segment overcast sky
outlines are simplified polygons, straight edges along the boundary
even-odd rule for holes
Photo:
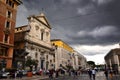
[[[21,26],[27,24],[27,17],[30,15],[38,15],[42,12],[44,12],[48,20],[48,21],[52,28],[51,33],[51,38],[54,39],[61,39],[71,46],[76,50],[82,54],[86,57],[87,57],[87,60],[92,60],[99,64],[104,62],[104,57],[111,49],[120,47],[119,46],[118,44],[120,41],[120,0],[23,0],[23,4],[19,6],[17,16],[17,21],[16,26]]]

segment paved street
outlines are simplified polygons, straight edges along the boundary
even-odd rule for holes
[[[51,79],[53,80],[90,80],[88,75],[86,74],[82,74],[79,76],[75,76],[77,77],[71,76],[67,76],[69,75],[63,76],[61,76],[58,78]],[[50,80],[48,77],[49,76],[34,76],[32,77],[24,77],[21,79],[16,78],[18,79],[0,79],[1,80]],[[106,79],[103,72],[98,72],[96,75],[96,80],[106,80]],[[113,79],[107,79],[110,80],[120,80],[120,75],[116,75],[118,76],[114,76]]]
[[[90,80],[88,75],[86,74],[82,74],[82,75],[74,77],[72,76],[68,76],[60,77],[56,79],[51,79],[54,80]],[[98,72],[96,75],[96,80],[106,80],[106,79],[103,72]],[[114,76],[113,79],[110,79],[110,78],[107,80],[120,80],[120,75],[118,76]],[[42,79],[45,80],[51,80],[49,79]]]
[[[90,80],[88,75],[86,74],[82,74],[82,75],[74,77],[72,76],[66,76],[60,77],[56,79],[56,78],[52,80]],[[96,80],[106,80],[106,79],[103,72],[98,72],[96,75]],[[114,76],[113,79],[108,79],[111,80],[120,80],[120,76]],[[49,79],[42,79],[45,80],[51,80]]]
[[[90,80],[88,74],[82,74],[82,75],[74,77],[75,76],[63,76],[56,79],[52,79],[55,80]],[[99,72],[98,74],[97,72],[96,79],[97,80],[106,80],[104,74],[103,76],[103,72]],[[49,79],[42,79],[45,80],[51,80]]]

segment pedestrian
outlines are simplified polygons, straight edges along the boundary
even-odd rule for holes
[[[79,76],[80,74],[80,70],[79,69],[77,73],[78,73]]]
[[[43,71],[41,68],[39,71],[40,77],[42,75]]]
[[[19,73],[19,77],[22,78],[23,76],[22,70],[20,70]]]
[[[95,80],[95,76],[96,72],[94,68],[92,70],[92,74],[93,80]]]
[[[53,78],[54,69],[50,69],[49,72],[49,79],[52,80]]]
[[[59,70],[58,69],[54,72],[56,73],[56,78],[58,78],[59,74]]]
[[[75,75],[78,76],[78,72],[79,71],[75,70]]]
[[[90,80],[91,80],[92,76],[92,72],[90,68],[88,71],[88,73]]]
[[[17,71],[16,70],[14,74],[15,78],[16,80],[17,75]]]
[[[71,76],[71,70],[70,69],[68,70],[69,76]]]
[[[108,70],[105,70],[104,72],[106,79],[107,80],[108,80]]]
[[[114,71],[110,70],[109,75],[110,75],[110,79],[113,80],[113,72]]]

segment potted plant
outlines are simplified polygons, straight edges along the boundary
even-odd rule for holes
[[[33,66],[37,67],[36,66],[38,65],[38,61],[34,59],[30,59],[32,58],[29,56],[26,61],[26,65],[25,63],[26,67],[29,67],[29,70],[27,74],[28,77],[32,77],[32,74]]]

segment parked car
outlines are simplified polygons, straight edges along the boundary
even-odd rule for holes
[[[24,76],[26,76],[28,71],[24,70],[22,70],[23,77]]]
[[[8,72],[6,72],[0,71],[0,79],[3,78],[7,78],[10,73]]]
[[[34,75],[38,72],[34,70],[33,72],[32,70],[33,75]]]

